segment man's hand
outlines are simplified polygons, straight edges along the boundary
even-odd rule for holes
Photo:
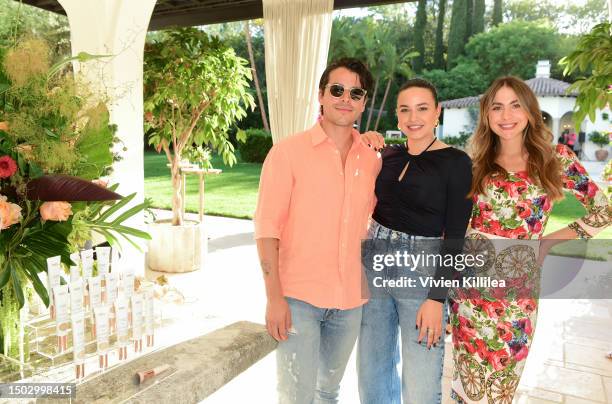
[[[266,310],[266,327],[269,334],[277,341],[286,340],[288,337],[287,332],[291,327],[291,312],[286,299],[282,296],[272,298],[268,298]]]
[[[374,131],[369,131],[361,134],[361,140],[363,144],[377,151],[381,151],[385,146],[385,140],[383,136],[379,133]]]
[[[416,320],[416,325],[419,330],[418,343],[420,344],[423,339],[426,338],[427,346],[430,349],[433,344],[437,344],[442,333],[443,304],[435,300],[427,299],[420,307],[417,313]]]

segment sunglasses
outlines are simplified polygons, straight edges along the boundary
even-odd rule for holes
[[[357,87],[350,87],[349,91],[351,99],[355,101],[360,101],[368,93],[365,89]],[[340,98],[344,93],[345,89],[344,85],[340,84],[326,84],[325,88],[329,87],[331,95],[336,98]]]

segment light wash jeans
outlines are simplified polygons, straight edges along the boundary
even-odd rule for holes
[[[357,362],[360,400],[362,404],[400,404],[403,398],[403,404],[433,404],[441,402],[441,389],[444,349],[444,327],[447,315],[445,306],[443,310],[442,335],[439,343],[428,350],[426,341],[417,342],[419,332],[416,328],[416,315],[419,308],[426,298],[429,289],[422,287],[418,278],[424,276],[433,276],[435,268],[420,267],[417,271],[399,270],[394,267],[386,267],[378,272],[372,270],[372,265],[365,264],[367,277],[371,295],[369,302],[363,306],[362,321],[357,353]],[[364,264],[368,254],[393,253],[401,243],[401,249],[416,254],[422,252],[434,254],[439,250],[439,239],[413,236],[391,230],[373,221],[369,230],[368,238],[375,240],[376,246],[368,243],[370,251],[364,251]],[[372,278],[396,279],[400,276],[407,276],[416,280],[416,286],[400,288],[374,288]],[[401,384],[398,368],[401,347]],[[389,242],[378,243],[385,240],[394,242],[393,247]]]
[[[277,360],[278,394],[280,404],[304,404],[337,403],[341,379],[360,330],[362,307],[346,310],[318,308],[303,301],[287,297],[287,301],[291,312],[292,327],[289,331],[287,340],[280,342],[276,350]]]

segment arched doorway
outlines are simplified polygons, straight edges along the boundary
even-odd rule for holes
[[[562,115],[562,116],[560,120],[560,126],[559,124],[560,133],[562,133],[567,130],[571,133],[578,133],[579,128],[577,129],[574,124],[572,111],[569,111]]]
[[[552,124],[553,120],[550,114],[544,111],[542,111],[542,117],[544,122],[548,129],[552,130]]]

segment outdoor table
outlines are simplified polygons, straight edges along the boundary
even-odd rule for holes
[[[183,218],[185,214],[186,202],[186,174],[197,174],[199,178],[199,220],[202,224],[204,215],[204,203],[205,181],[205,176],[209,174],[218,175],[222,173],[222,169],[206,169],[193,165],[181,164],[179,167],[180,173],[182,177],[182,191],[181,189],[183,203],[182,212]]]

